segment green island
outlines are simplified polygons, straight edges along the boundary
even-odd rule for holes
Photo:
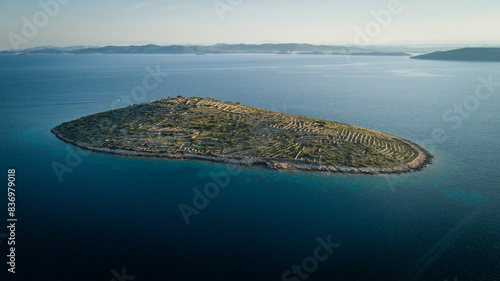
[[[131,156],[205,160],[244,165],[263,165],[272,169],[303,170],[365,174],[402,173],[423,169],[431,160],[432,156],[423,148],[407,140],[384,133],[346,124],[256,108],[232,102],[224,102],[210,98],[188,97],[179,97],[158,100],[86,116],[60,125],[52,129],[53,134],[64,141],[89,150]]]

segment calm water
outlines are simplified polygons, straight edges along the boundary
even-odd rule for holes
[[[482,78],[500,81],[500,65],[492,63],[436,62],[385,57],[299,56],[261,55],[123,55],[69,56],[0,56],[1,171],[5,174],[0,206],[6,206],[7,169],[15,168],[17,172],[17,280],[118,280],[124,267],[128,280],[143,280],[282,280],[282,274],[312,256],[321,238],[341,245],[325,260],[315,265],[309,258],[307,280],[454,280],[500,280],[500,126],[500,86],[480,88],[483,99],[473,98]],[[191,217],[187,226],[177,206],[182,203],[193,206],[194,188],[202,190],[204,186],[215,181],[210,175],[226,173],[227,166],[204,162],[129,158],[92,153],[75,159],[71,147],[54,137],[49,130],[62,122],[118,107],[177,95],[211,97],[263,108],[342,122],[382,131],[409,139],[426,147],[435,155],[435,162],[424,171],[400,176],[362,176],[266,170],[262,168],[245,168],[229,177],[227,186],[198,214]],[[135,96],[130,93],[134,87],[142,85],[149,68],[163,72],[156,88]],[[60,182],[52,166],[68,167]],[[4,238],[0,246],[5,268],[7,244]],[[302,280],[307,276],[290,274],[289,280]]]

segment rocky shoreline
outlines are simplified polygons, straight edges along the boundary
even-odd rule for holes
[[[125,156],[158,158],[181,159],[191,159],[226,163],[226,164],[247,166],[262,165],[270,169],[279,170],[296,170],[326,172],[352,174],[367,174],[371,175],[382,174],[400,174],[423,170],[427,164],[431,164],[433,156],[425,149],[407,140],[397,138],[411,146],[419,152],[419,156],[411,162],[400,166],[383,168],[377,167],[353,167],[325,165],[303,164],[291,163],[285,161],[281,162],[274,160],[272,162],[265,159],[257,158],[249,158],[239,159],[224,157],[197,155],[199,154],[161,153],[132,151],[91,146],[85,143],[78,141],[69,139],[63,136],[54,128],[50,131],[55,134],[58,138],[66,142],[81,148],[97,152],[107,153]]]

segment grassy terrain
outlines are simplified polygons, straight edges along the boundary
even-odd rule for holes
[[[386,134],[345,124],[255,108],[231,102],[224,102],[209,98],[189,98],[179,97],[159,100],[86,116],[73,121],[63,123],[55,128],[63,137],[97,147],[135,151],[209,155],[240,159],[247,158],[261,158],[270,161],[283,161],[293,163],[358,167],[395,167],[412,161],[419,155],[419,151],[403,140]]]

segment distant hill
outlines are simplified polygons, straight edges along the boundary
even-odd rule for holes
[[[369,56],[409,56],[409,54],[401,52],[354,52],[356,53],[351,53],[350,55]]]
[[[97,54],[95,53],[104,54],[193,54],[198,52],[200,48],[197,46],[181,46],[177,45],[167,46],[161,46],[150,44],[151,45],[137,46],[110,46],[94,48],[87,48],[73,51],[73,53],[78,54]]]
[[[140,46],[116,46],[94,47],[72,48],[59,48],[55,47],[39,48],[33,48],[20,51],[6,51],[0,52],[0,54],[75,54],[79,55],[90,54],[226,54],[249,53],[291,54],[317,54],[321,55],[336,54],[371,55],[386,55],[390,56],[401,55],[408,55],[404,53],[377,51],[371,49],[354,46],[336,46],[290,43],[288,44],[218,44],[210,46],[192,45],[179,45],[161,46],[152,44]]]
[[[473,61],[496,62],[500,62],[500,48],[464,48],[448,51],[442,51],[411,57],[413,59],[436,60],[459,61]]]

